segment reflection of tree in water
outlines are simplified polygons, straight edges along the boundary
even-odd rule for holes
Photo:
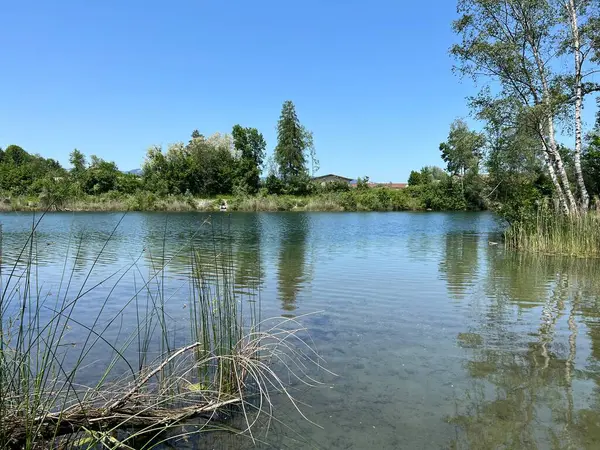
[[[145,218],[144,227],[144,250],[145,260],[151,274],[158,273],[164,266],[169,276],[176,276],[183,280],[189,275],[193,260],[192,276],[202,276],[203,280],[209,282],[227,281],[233,283],[237,294],[255,295],[263,277],[260,261],[261,226],[260,217],[255,214],[241,214],[234,217],[224,214],[213,215],[184,215],[149,217]]]
[[[495,448],[587,448],[600,448],[600,412],[598,351],[600,335],[597,331],[599,312],[596,304],[600,290],[597,267],[593,263],[577,260],[546,259],[508,256],[497,264],[490,264],[491,286],[498,288],[498,294],[482,318],[476,333],[460,333],[457,342],[470,353],[466,368],[471,382],[457,408],[457,414],[449,420],[460,431],[451,443],[450,448],[490,449]],[[541,310],[539,324],[536,329],[523,330],[525,324],[507,320],[516,305],[521,306],[525,297],[527,305],[531,307],[530,297],[526,295],[525,278],[529,276],[530,289],[540,294],[535,282],[546,279],[547,295],[538,297],[537,307]],[[576,366],[577,343],[582,343],[578,325],[587,327],[591,346],[585,369]],[[596,387],[592,387],[590,379],[596,381]]]
[[[407,235],[407,255],[412,261],[427,262],[434,258],[438,258],[440,250],[443,244],[442,242],[443,236],[423,233],[412,232]]]
[[[142,215],[142,225],[144,256],[151,273],[156,273],[166,266],[168,272],[181,275],[188,275],[193,251],[203,261],[214,257],[215,252],[211,236],[214,228],[210,218],[206,216],[199,217],[194,215],[185,216],[165,214],[166,215]]]
[[[245,227],[238,227],[232,221],[228,215],[176,215],[144,216],[143,228],[144,238],[144,256],[149,272],[153,274],[160,272],[164,266],[169,276],[175,276],[181,279],[186,279],[190,272],[192,261],[201,272],[206,279],[211,280],[219,278],[227,274],[231,275],[234,254],[241,236],[247,231]]]
[[[260,217],[256,214],[250,214],[246,222],[243,230],[236,242],[236,247],[234,251],[233,257],[236,269],[235,276],[235,283],[237,291],[249,295],[255,295],[264,278],[260,255],[261,247],[261,233],[262,231]]]
[[[447,282],[449,293],[458,298],[462,298],[473,283],[477,277],[479,249],[479,235],[475,234],[459,233],[448,233],[445,237],[445,253],[440,263],[439,269],[442,276]]]
[[[553,263],[547,259],[541,260],[537,258],[532,259],[532,255],[522,253],[498,251],[497,247],[490,247],[486,253],[487,257],[487,265],[489,269],[489,275],[485,281],[485,290],[488,295],[500,302],[516,303],[520,308],[528,309],[538,307],[541,300],[548,296],[549,278],[556,274],[548,265]]]
[[[283,310],[287,312],[295,311],[296,307],[296,297],[301,289],[306,277],[305,271],[306,269],[306,244],[308,229],[308,218],[303,214],[298,213],[296,214],[283,214],[279,225],[281,229],[281,236],[278,266],[278,280],[279,294],[281,298]]]

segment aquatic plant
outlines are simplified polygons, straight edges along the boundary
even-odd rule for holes
[[[554,213],[549,206],[543,205],[533,214],[512,223],[505,233],[505,243],[508,248],[530,251],[539,253],[585,257],[600,257],[600,213],[596,211],[591,211],[587,213],[567,215]]]
[[[84,238],[71,237],[65,252],[62,278],[55,293],[44,292],[39,280],[37,229],[44,218],[42,214],[32,225],[30,234],[11,264],[0,263],[0,448],[151,448],[165,441],[218,428],[223,429],[222,420],[232,415],[242,415],[245,426],[236,431],[254,439],[252,428],[262,416],[273,417],[272,396],[276,393],[286,396],[302,415],[280,374],[282,370],[299,382],[313,385],[317,382],[308,376],[310,366],[320,366],[320,358],[306,340],[306,331],[296,320],[283,318],[260,321],[260,302],[246,306],[233,288],[234,269],[228,256],[227,239],[218,239],[213,228],[214,250],[211,264],[191,244],[177,253],[190,252],[190,280],[189,328],[185,340],[178,337],[167,308],[172,298],[165,294],[165,270],[174,256],[166,257],[164,237],[162,255],[148,255],[153,264],[149,275],[144,277],[138,256],[130,264],[99,280],[93,277],[107,246],[117,231],[122,218],[94,257],[79,286],[75,268],[69,269],[71,249],[75,250],[75,266],[86,245]],[[117,286],[131,274],[142,281],[130,298],[114,299]],[[103,299],[92,314],[86,313],[86,302],[92,294]],[[123,322],[124,316],[134,317],[135,326],[129,332]],[[99,347],[105,356],[102,361],[91,361],[91,355]],[[180,426],[192,419],[196,425],[195,431],[184,431]],[[78,328],[77,343],[71,339],[72,328]],[[90,378],[88,367],[92,364],[98,368]],[[209,219],[203,226],[213,227]]]

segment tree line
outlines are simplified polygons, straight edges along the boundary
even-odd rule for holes
[[[283,105],[277,128],[277,144],[272,157],[266,160],[266,142],[262,134],[255,128],[235,125],[230,134],[217,133],[207,137],[194,130],[188,143],[180,142],[170,145],[165,150],[160,146],[152,146],[147,152],[140,175],[120,171],[116,164],[93,155],[88,158],[77,149],[69,155],[70,168],[65,168],[53,159],[31,154],[15,144],[0,150],[0,192],[7,196],[22,196],[59,195],[63,196],[94,195],[109,193],[132,194],[139,191],[151,192],[159,196],[174,195],[208,196],[233,194],[240,195],[255,195],[261,189],[274,194],[308,194],[311,189],[311,172],[318,168],[312,133],[300,123],[293,102],[287,100]],[[267,168],[267,177],[263,180],[260,174]]]
[[[427,208],[438,210],[472,210],[491,209],[499,213],[510,222],[525,219],[525,215],[530,214],[546,199],[555,196],[554,186],[545,161],[541,153],[540,143],[536,136],[522,136],[508,140],[497,140],[486,131],[478,132],[470,129],[464,120],[458,119],[451,124],[447,140],[439,145],[441,159],[446,163],[446,167],[427,166],[418,171],[411,171],[408,181],[409,188],[419,189]],[[581,152],[581,171],[589,198],[597,202],[600,195],[600,112],[594,126],[584,137]],[[577,180],[576,151],[558,143],[557,149],[563,161],[565,171],[569,180]],[[571,188],[575,190],[575,183],[570,181]]]

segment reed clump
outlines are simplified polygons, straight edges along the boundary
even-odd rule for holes
[[[547,254],[581,257],[600,257],[600,212],[595,210],[582,214],[567,215],[555,213],[551,207],[542,206],[534,213],[511,224],[505,233],[505,242],[507,247],[515,249]]]
[[[232,283],[234,273],[223,238],[215,248],[212,266],[208,268],[196,249],[189,247],[190,263],[187,331],[175,330],[168,303],[174,299],[165,295],[165,272],[171,260],[162,256],[147,276],[143,276],[138,257],[129,266],[99,280],[94,279],[93,273],[118,225],[94,259],[87,273],[80,277],[70,265],[71,251],[66,250],[62,279],[54,295],[44,294],[38,276],[41,270],[36,259],[36,230],[44,216],[32,225],[31,234],[9,264],[0,262],[0,449],[74,448],[138,448],[138,440],[143,439],[143,448],[151,448],[165,440],[182,438],[181,425],[191,420],[199,425],[195,433],[208,431],[225,418],[240,414],[246,426],[237,431],[253,438],[252,428],[264,414],[270,418],[274,412],[271,397],[276,392],[287,397],[301,414],[280,375],[282,370],[307,384],[316,383],[307,374],[310,366],[320,366],[320,358],[306,340],[306,330],[294,320],[283,318],[260,322],[260,305],[254,302],[246,306],[236,293]],[[142,280],[129,298],[113,299],[117,286],[133,273]],[[90,296],[103,299],[91,316],[87,311]],[[92,361],[91,356],[99,346],[104,356],[101,361]],[[74,242],[76,260],[85,241]],[[123,326],[124,316],[135,322],[133,327]],[[90,373],[89,366],[93,364],[103,369]],[[79,334],[73,343],[73,329]],[[177,430],[174,438],[168,433]]]

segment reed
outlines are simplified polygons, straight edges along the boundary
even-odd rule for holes
[[[596,211],[591,211],[585,214],[569,215],[556,214],[546,207],[542,207],[533,215],[529,218],[515,222],[505,231],[505,243],[508,248],[529,251],[544,254],[560,255],[580,257],[600,257],[600,213]]]
[[[0,449],[77,448],[151,448],[166,440],[177,440],[187,434],[180,426],[190,420],[200,425],[195,433],[212,430],[226,417],[241,414],[246,425],[239,431],[254,439],[252,429],[261,416],[273,416],[272,396],[276,392],[287,397],[302,415],[281,376],[280,369],[306,384],[315,385],[308,368],[322,365],[320,358],[306,340],[306,330],[295,320],[282,318],[260,321],[260,303],[245,307],[232,285],[234,272],[227,241],[213,234],[214,247],[211,264],[191,245],[178,253],[190,252],[190,272],[189,323],[183,339],[167,308],[174,298],[165,294],[165,271],[173,257],[167,258],[163,239],[162,255],[151,255],[152,268],[146,276],[140,265],[141,254],[128,265],[99,280],[93,276],[109,243],[120,225],[120,221],[96,255],[84,276],[77,274],[70,261],[71,249],[75,249],[75,263],[86,244],[85,240],[72,238],[65,252],[61,280],[54,295],[45,292],[38,276],[43,269],[37,261],[37,230],[43,218],[43,214],[32,223],[31,232],[11,264],[0,263]],[[128,275],[134,275],[134,294],[128,298],[114,299],[118,284],[129,281]],[[100,346],[105,354],[98,371],[90,378],[88,368],[93,354]],[[86,313],[86,301],[92,296],[103,299],[92,316]],[[135,317],[135,326],[129,332],[122,322],[124,316]],[[73,327],[80,332],[75,346],[71,337]],[[203,226],[212,226],[209,219]]]

